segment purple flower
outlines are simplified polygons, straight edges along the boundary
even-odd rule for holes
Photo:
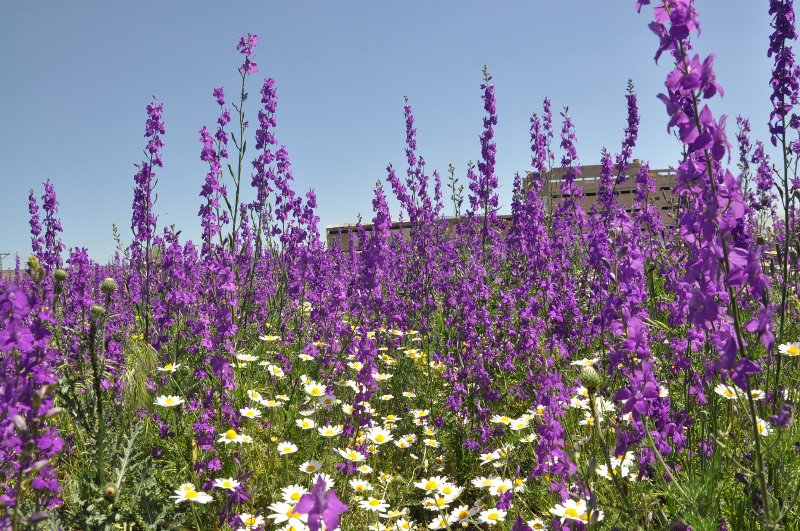
[[[769,419],[770,424],[777,429],[782,431],[788,429],[791,424],[792,408],[791,404],[785,403],[781,408],[778,414],[770,416]]]
[[[339,500],[334,490],[329,491],[326,498],[326,482],[322,477],[318,477],[317,482],[310,493],[303,494],[294,510],[300,514],[308,514],[308,526],[311,531],[319,531],[321,526],[319,522],[321,518],[327,529],[337,529],[340,523],[340,515],[347,511],[348,507]]]

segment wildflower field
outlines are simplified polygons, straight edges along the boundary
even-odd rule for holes
[[[598,529],[707,530],[800,529],[800,433],[796,417],[800,380],[800,262],[798,99],[800,71],[790,47],[797,38],[792,0],[770,0],[773,107],[768,140],[780,156],[771,161],[763,142],[750,139],[750,121],[735,121],[713,115],[713,102],[724,93],[713,72],[714,55],[699,57],[689,41],[701,32],[695,0],[638,1],[635,7],[654,33],[655,60],[663,67],[668,128],[682,144],[673,207],[665,217],[652,203],[658,191],[646,162],[636,176],[635,204],[627,210],[618,197],[636,146],[639,117],[634,86],[626,92],[628,115],[618,155],[604,150],[597,203],[584,212],[575,129],[565,108],[555,125],[548,99],[530,121],[531,171],[513,177],[512,218],[499,220],[494,133],[497,117],[491,74],[484,66],[481,96],[485,110],[478,163],[469,165],[463,185],[452,166],[448,175],[428,174],[418,150],[411,106],[405,106],[407,168],[402,178],[391,165],[374,190],[373,221],[328,244],[319,234],[314,191],[299,196],[293,189],[289,152],[276,138],[276,81],[262,80],[256,121],[244,120],[259,38],[251,33],[239,39],[241,87],[230,104],[222,87],[212,91],[220,112],[216,128],[200,130],[201,156],[209,170],[200,187],[202,242],[183,241],[176,227],[159,228],[153,206],[165,126],[163,103],[147,104],[145,157],[134,177],[132,238],[114,231],[119,250],[113,264],[92,263],[85,248],[63,249],[55,189],[46,181],[40,203],[30,191],[32,253],[0,287],[0,529],[349,531]],[[541,193],[551,169],[564,168],[562,199],[553,209]],[[392,219],[410,219],[409,235],[392,233]],[[403,211],[389,214],[387,192],[397,197]],[[452,232],[445,215],[460,218]]]

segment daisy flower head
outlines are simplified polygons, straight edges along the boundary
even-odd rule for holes
[[[267,335],[263,336],[259,336],[259,339],[266,342],[271,342],[280,341],[282,337],[275,335]]]
[[[281,493],[283,500],[287,503],[294,504],[298,503],[301,497],[309,491],[307,489],[299,485],[295,484],[295,485],[288,486],[281,489]]]
[[[268,365],[267,370],[271,375],[279,379],[284,377],[285,375],[283,369],[279,367],[272,364]]]
[[[791,343],[783,344],[778,347],[779,352],[793,357],[800,356],[800,342],[793,342]]]
[[[170,396],[164,395],[158,397],[154,403],[156,405],[164,407],[173,407],[184,403],[184,399],[180,397],[176,396],[168,395]]]
[[[258,402],[262,400],[262,398],[261,394],[254,390],[248,390],[247,393],[248,397],[253,400]]]
[[[204,492],[193,490],[185,490],[179,489],[174,491],[176,496],[170,496],[171,499],[175,499],[175,503],[178,504],[186,500],[192,501],[198,503],[205,504],[213,501],[213,497]]]
[[[535,531],[548,529],[549,526],[540,518],[535,518],[526,522],[531,529]]]
[[[249,408],[246,408],[240,409],[240,414],[245,417],[248,418],[257,418],[261,416],[262,414],[260,410],[247,407]]]
[[[220,438],[217,442],[224,443],[226,445],[232,443],[239,443],[243,442],[240,435],[233,429],[228,429]]]
[[[511,431],[518,431],[527,428],[529,424],[529,420],[522,418],[516,419],[511,422],[510,427]]]
[[[756,416],[757,422],[757,428],[761,436],[768,436],[772,434],[773,430],[770,424],[766,421]]]
[[[294,453],[298,451],[298,447],[294,444],[288,441],[284,441],[284,442],[278,445],[278,453],[281,455],[286,455]]]
[[[239,353],[237,354],[236,355],[236,359],[240,361],[247,362],[254,362],[259,360],[258,356],[250,355],[252,354],[243,353]]]
[[[336,403],[336,399],[335,396],[329,395],[325,395],[319,398],[319,405],[326,407],[328,407],[332,406]]]
[[[531,443],[536,441],[537,435],[536,433],[530,433],[520,439],[520,442],[527,443]]]
[[[448,523],[451,524],[468,521],[470,518],[476,514],[476,510],[466,505],[461,505],[453,510],[448,517]]]
[[[376,499],[370,496],[368,499],[359,502],[359,507],[363,509],[376,512],[388,510],[387,509],[391,506],[382,499]]]
[[[167,364],[163,367],[158,367],[157,370],[161,372],[171,372],[169,373],[175,372],[180,366],[181,368],[181,364]]]
[[[315,358],[307,354],[299,354],[298,357],[302,360],[307,361],[311,361]]]
[[[379,445],[384,444],[393,440],[393,436],[392,436],[390,431],[384,428],[378,427],[373,427],[368,431],[366,435],[368,439]]]
[[[447,519],[440,517],[436,517],[432,521],[428,523],[427,528],[432,531],[443,529],[447,527]]]
[[[370,474],[373,472],[373,468],[368,465],[359,465],[356,470],[361,473],[366,474]]]
[[[326,386],[312,381],[304,386],[304,389],[307,394],[313,397],[322,397],[326,392],[327,388]]]
[[[295,504],[292,504],[284,502],[276,502],[267,507],[270,510],[274,512],[266,517],[273,520],[276,524],[286,522],[291,526],[298,529],[305,529],[305,525],[307,521],[308,515],[304,514],[302,515],[295,510]]]
[[[570,362],[570,365],[575,366],[580,368],[585,367],[589,367],[600,361],[600,358],[594,358],[588,359],[584,358],[584,359],[577,360]]]
[[[239,486],[240,482],[232,478],[219,478],[214,480],[214,487],[229,490],[233,490]]]
[[[299,427],[304,430],[313,429],[316,425],[315,420],[308,418],[304,418],[302,419],[296,419],[295,423]]]
[[[372,485],[368,481],[359,479],[351,479],[349,482],[350,487],[357,492],[365,492],[373,489]]]
[[[318,432],[324,437],[334,437],[342,433],[343,429],[341,425],[334,426],[326,425],[326,426],[317,428]]]
[[[430,493],[439,489],[439,487],[448,483],[447,477],[434,476],[427,479],[422,479],[413,485],[427,492],[425,493]]]
[[[499,522],[505,521],[505,517],[507,513],[505,510],[494,508],[496,509],[488,509],[480,512],[478,519],[479,522],[488,524],[489,525],[495,525]]]
[[[539,404],[534,408],[530,410],[529,410],[532,415],[542,417],[546,409],[545,405]]]
[[[407,392],[403,392],[402,395],[407,398],[415,398],[416,396],[416,394],[410,391],[405,391]]]
[[[381,518],[392,519],[396,520],[397,519],[403,517],[408,514],[408,507],[399,510],[395,509],[390,509],[383,513],[378,514]]]
[[[264,517],[259,515],[257,516],[247,513],[243,513],[238,515],[244,527],[238,528],[241,531],[250,531],[257,528],[262,526],[265,522]]]
[[[322,466],[321,462],[314,460],[310,460],[312,461],[307,461],[300,465],[299,470],[304,473],[309,474],[316,472],[320,470]]]
[[[425,445],[430,447],[437,448],[441,446],[439,442],[433,439],[424,439],[423,441]]]
[[[272,399],[264,399],[266,400],[261,400],[259,403],[263,406],[269,409],[271,409],[277,407],[281,407],[282,405],[279,401]]]
[[[349,461],[354,462],[362,462],[367,458],[362,454],[356,450],[342,449],[336,449],[337,452],[344,458]]]
[[[714,388],[714,392],[721,396],[732,400],[736,398],[737,394],[737,388],[720,383]]]
[[[766,397],[766,393],[762,390],[755,389],[751,389],[750,394],[751,392],[751,396],[755,401],[764,400]]]
[[[512,420],[511,418],[507,416],[493,415],[490,420],[492,423],[496,423],[508,425],[511,424]]]

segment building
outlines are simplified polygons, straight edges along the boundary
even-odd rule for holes
[[[359,246],[359,240],[357,232],[357,224],[353,223],[326,225],[327,248],[331,248],[337,240],[339,240],[341,249],[345,251],[349,250],[349,243],[350,241],[348,233],[352,230],[354,240],[357,246]],[[411,222],[408,220],[393,220],[390,231],[391,235],[402,234],[403,238],[409,238],[411,231]],[[448,226],[445,235],[449,238],[455,234],[455,228],[460,219],[449,215],[446,219]],[[371,235],[373,228],[373,222],[362,222],[367,238]],[[498,219],[505,224],[511,219],[512,215],[497,215]]]
[[[673,187],[677,184],[675,172],[671,170],[650,170],[649,174],[655,181],[656,193],[647,199],[661,213],[663,226],[674,226],[674,221],[671,215],[678,202],[678,198],[672,192]],[[598,165],[580,166],[581,174],[574,182],[581,187],[584,196],[580,203],[581,208],[588,213],[597,201],[602,167]],[[541,195],[543,203],[548,212],[552,213],[558,205],[565,201],[561,188],[565,172],[561,167],[553,169],[547,173]],[[632,213],[636,192],[636,183],[635,178],[642,166],[638,159],[634,159],[626,172],[627,178],[625,183],[616,185],[617,199],[625,208],[628,213]],[[355,222],[326,226],[327,243],[329,248],[338,240],[343,251],[350,249],[348,232],[352,231],[357,246],[359,245]],[[402,234],[405,239],[410,236],[411,224],[409,220],[393,220],[390,234]],[[448,224],[447,235],[451,237],[460,218],[452,217],[445,217]],[[362,222],[367,236],[372,233],[373,222]],[[498,219],[505,222],[511,220],[511,215],[498,215]],[[529,176],[524,180],[524,186],[527,190],[531,186]]]
[[[678,198],[672,192],[673,187],[677,184],[675,172],[671,170],[649,170],[649,174],[655,181],[656,193],[648,199],[662,215],[662,223],[666,226],[674,225],[673,219],[670,215],[678,202]],[[602,167],[598,165],[580,166],[581,175],[575,178],[575,182],[582,190],[584,198],[579,202],[582,209],[588,213],[597,201],[600,184],[600,178]],[[565,200],[561,188],[565,171],[559,167],[551,170],[546,176],[545,183],[542,189],[541,196],[546,209],[551,213]],[[642,167],[639,159],[634,159],[626,172],[627,178],[624,184],[616,184],[615,189],[619,203],[625,206],[627,212],[632,213],[636,192],[636,183],[635,179]],[[525,188],[530,188],[530,178],[525,179]]]

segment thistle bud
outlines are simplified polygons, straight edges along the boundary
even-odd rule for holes
[[[65,281],[68,277],[68,272],[62,269],[56,269],[53,274],[54,279],[57,281],[61,282]]]
[[[115,486],[111,484],[108,484],[103,490],[103,494],[107,499],[112,500],[113,500],[115,496],[117,491]]]
[[[105,315],[106,311],[102,306],[98,305],[94,304],[96,305],[92,305],[90,309],[93,320],[96,320]]]
[[[117,282],[112,278],[105,278],[100,285],[101,292],[107,295],[113,294],[115,292],[119,289]]]
[[[596,389],[602,386],[603,381],[601,375],[592,367],[587,366],[582,369],[579,376],[579,379],[582,385],[591,391]]]

